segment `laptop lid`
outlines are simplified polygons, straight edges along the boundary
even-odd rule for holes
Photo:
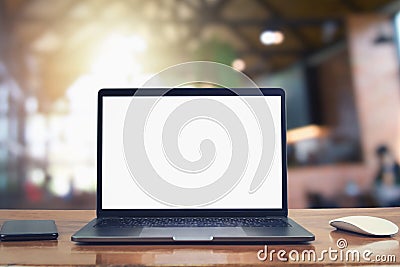
[[[285,92],[278,88],[260,88],[260,94],[254,94],[252,90],[242,89],[198,88],[168,90],[158,89],[131,89],[103,89],[98,92],[97,217],[121,216],[287,216],[287,180],[286,147]]]

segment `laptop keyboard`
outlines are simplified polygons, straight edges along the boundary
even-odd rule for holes
[[[105,218],[100,220],[94,227],[115,227],[119,228],[132,227],[289,227],[292,226],[282,219],[276,218],[254,217],[161,217],[155,217],[135,218],[125,217],[123,218]]]

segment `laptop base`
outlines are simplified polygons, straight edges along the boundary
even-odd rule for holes
[[[273,243],[277,242],[292,243],[313,241],[315,236],[294,221],[288,218],[280,218],[288,221],[287,222],[291,225],[287,227],[190,227],[143,227],[121,228],[111,227],[99,228],[93,227],[98,223],[98,219],[93,220],[71,237],[72,241],[83,243],[128,243],[151,244],[161,244],[166,243],[171,244],[210,244],[257,243]]]

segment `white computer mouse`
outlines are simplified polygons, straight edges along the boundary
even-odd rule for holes
[[[344,230],[366,235],[375,236],[388,236],[393,235],[397,233],[399,229],[397,225],[390,221],[385,219],[376,217],[368,216],[346,216],[348,217],[343,217],[332,220],[328,223],[332,226],[340,230]]]

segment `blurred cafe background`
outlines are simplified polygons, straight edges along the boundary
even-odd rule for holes
[[[0,208],[33,208],[72,209],[95,208],[96,173],[95,168],[96,142],[96,94],[100,87],[137,87],[150,76],[171,65],[194,60],[210,60],[229,65],[253,78],[259,86],[282,87],[287,91],[288,121],[289,208],[308,208],[400,206],[400,82],[399,38],[400,24],[400,0],[203,0],[0,0]]]

